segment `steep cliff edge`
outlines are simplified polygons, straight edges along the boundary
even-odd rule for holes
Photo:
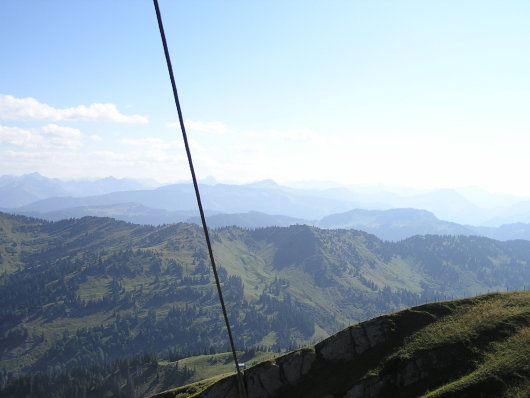
[[[490,294],[463,300],[427,304],[380,317],[349,327],[311,347],[301,349],[252,367],[244,373],[245,384],[249,398],[296,397],[440,397],[467,396],[471,397],[530,396],[530,291]],[[221,398],[238,398],[235,374],[214,382],[206,381],[196,385],[184,387],[158,394],[157,398],[182,397]]]

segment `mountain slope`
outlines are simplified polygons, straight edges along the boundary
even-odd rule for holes
[[[356,209],[348,212],[330,215],[323,218],[318,222],[318,226],[324,228],[341,228],[362,230],[375,235],[381,239],[394,241],[404,239],[416,235],[434,234],[441,235],[472,235],[476,233],[473,230],[455,223],[439,220],[431,213],[425,210],[409,209],[369,210]]]
[[[245,213],[227,214],[218,214],[207,216],[207,225],[211,228],[220,228],[230,226],[235,226],[243,228],[263,228],[273,226],[280,226],[285,227],[296,224],[305,224],[310,223],[306,220],[282,215],[270,215],[265,213],[254,211],[250,211]],[[187,219],[186,222],[201,224],[200,217],[196,216]]]
[[[52,197],[60,197],[69,195],[78,196],[101,194],[117,191],[124,191],[128,190],[141,189],[143,184],[131,179],[117,179],[113,177],[109,177],[93,181],[65,181],[45,177],[37,173],[34,173],[21,176],[4,176],[0,177],[0,208],[14,208],[30,204],[36,201],[46,199]]]
[[[186,221],[198,212],[194,210],[173,210],[175,211],[151,208],[135,203],[119,203],[117,204],[86,206],[70,208],[43,213],[32,211],[25,211],[20,213],[26,216],[41,218],[50,221],[58,221],[71,218],[96,217],[110,217],[122,221],[145,225],[158,225],[169,224]],[[212,213],[206,212],[207,216]]]
[[[330,198],[324,198],[302,191],[274,185],[266,184],[230,185],[226,184],[206,185],[201,186],[201,197],[205,208],[212,212],[241,213],[252,211],[258,211],[270,214],[287,214],[292,217],[298,218],[315,219],[334,212],[344,211],[356,205],[352,202]],[[79,197],[59,197],[43,199],[16,209],[21,212],[29,211],[43,213],[58,211],[67,208],[110,205],[133,202],[147,207],[168,210],[188,210],[196,208],[196,202],[193,186],[188,183],[182,183],[165,186],[152,190],[140,190],[106,193],[108,194]]]
[[[147,352],[166,353],[169,349],[181,352],[198,352],[212,348],[218,351],[226,348],[225,333],[202,232],[197,225],[177,224],[158,227],[143,226],[97,217],[51,222],[0,213],[0,368],[25,373],[59,367],[68,368]],[[478,237],[421,236],[394,243],[381,241],[374,236],[356,230],[324,230],[303,225],[246,230],[234,227],[210,231],[230,319],[238,347],[263,346],[282,349],[316,341],[350,324],[423,302],[489,291],[520,289],[530,284],[530,241],[500,242]]]
[[[437,219],[432,213],[425,210],[400,208],[384,210],[372,210],[356,209],[341,213],[330,214],[318,220],[311,220],[281,215],[273,215],[256,211],[249,211],[242,213],[223,213],[206,211],[207,223],[212,228],[220,228],[228,226],[236,226],[244,228],[262,228],[272,226],[287,226],[297,224],[317,225],[321,228],[334,229],[338,228],[361,230],[375,235],[381,239],[393,241],[405,239],[415,235],[435,234],[440,235],[478,235],[500,240],[530,239],[530,224],[521,223],[502,225],[498,227],[486,227],[462,225]],[[56,206],[54,200],[43,201],[13,210],[18,214],[54,221],[70,218],[81,218],[87,216],[112,217],[118,220],[147,225],[159,225],[180,222],[201,223],[196,210],[171,210],[148,207],[139,203],[119,202],[126,199],[124,194],[90,198],[58,198],[60,209],[49,211],[31,209],[37,206],[47,206],[48,202]],[[93,204],[76,207],[67,207],[77,202],[85,203],[95,201]],[[180,205],[187,203],[193,198],[187,198],[187,202],[176,200]],[[107,204],[99,204],[102,199]]]
[[[244,382],[249,397],[437,397],[470,396],[492,397],[527,396],[530,392],[530,292],[522,291],[506,294],[493,294],[462,300],[428,304],[383,316],[349,327],[317,344],[256,365],[244,372]],[[231,376],[211,384],[207,382],[158,394],[155,398],[186,397],[201,397],[238,398],[235,376]]]
[[[519,239],[530,240],[530,223],[516,223],[512,224],[504,224],[496,228],[492,227],[468,227],[475,231],[475,234],[489,237],[493,239],[504,240],[517,240]],[[530,217],[526,218],[530,220]]]
[[[375,210],[398,208],[412,208],[428,210],[439,218],[467,225],[479,225],[496,226],[521,222],[530,224],[530,202],[528,198],[489,193],[475,188],[453,190],[445,189],[430,191],[419,191],[396,187],[392,188],[381,186],[356,186],[344,187],[326,184],[320,186],[317,182],[299,185],[283,186],[269,180],[242,185],[220,184],[210,178],[199,181],[204,194],[205,208],[217,213],[244,213],[252,211],[313,220],[335,213],[343,212],[356,208]],[[88,206],[106,206],[132,202],[157,209],[172,210],[187,210],[195,208],[192,185],[188,182],[170,185],[156,189],[146,189],[159,185],[153,181],[139,181],[109,177],[94,181],[75,180],[65,181],[43,177],[37,173],[20,176],[0,175],[0,209],[16,210],[20,215],[29,212],[47,213]],[[129,191],[121,196],[117,191]]]

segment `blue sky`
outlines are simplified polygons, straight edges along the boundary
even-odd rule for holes
[[[496,192],[530,195],[526,176],[530,167],[530,55],[529,1],[179,1],[159,0],[181,101],[198,175],[228,182],[246,182],[269,178],[282,182],[301,180],[323,180],[349,184],[378,184],[403,185],[424,189],[475,185]],[[0,2],[0,174],[22,174],[37,171],[51,178],[114,177],[153,178],[165,183],[189,178],[170,87],[152,1],[32,1]]]

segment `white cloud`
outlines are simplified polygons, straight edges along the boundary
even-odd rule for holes
[[[92,141],[99,142],[103,140],[102,137],[101,137],[97,135],[91,135],[90,138]]]
[[[131,139],[122,139],[121,142],[126,145],[142,149],[144,151],[148,152],[157,151],[164,152],[168,151],[181,150],[183,147],[183,143],[177,140],[171,141],[166,141],[162,139],[154,137],[147,137],[149,138]]]
[[[273,139],[286,142],[305,143],[316,143],[320,144],[324,143],[327,137],[324,137],[318,134],[314,131],[306,128],[302,129],[290,130],[284,131],[280,131],[276,129],[272,129],[267,131],[258,131],[252,130],[245,133],[246,136],[253,138],[260,138]]]
[[[283,137],[288,140],[296,142],[301,142],[310,141],[314,140],[318,138],[318,136],[314,131],[307,129],[298,129],[300,130],[295,130],[287,131],[287,132],[283,134]]]
[[[86,178],[105,177],[111,175],[118,178],[127,177],[140,179],[145,178],[154,178],[162,182],[170,182],[189,178],[189,169],[184,155],[165,152],[147,152],[136,150],[126,152],[102,151],[86,153],[79,151],[63,151],[45,150],[36,152],[24,151],[14,151],[10,150],[0,152],[0,170],[5,170],[5,173],[20,175],[31,173],[37,170],[44,175],[67,179],[76,178]]]
[[[229,126],[219,121],[214,121],[208,122],[187,120],[186,119],[185,124],[186,130],[193,131],[207,132],[222,135],[232,133],[232,131]],[[180,128],[180,123],[167,123],[167,127]]]
[[[81,132],[77,129],[69,127],[61,126],[54,124],[48,124],[48,125],[41,127],[41,131],[47,135],[56,137],[67,138],[78,138],[82,136]]]
[[[59,126],[55,124],[50,124],[37,129],[25,129],[17,127],[0,126],[0,144],[7,144],[31,149],[36,148],[42,148],[47,149],[51,148],[62,149],[74,149],[78,147],[82,144],[83,134],[77,129],[67,127]]]
[[[0,125],[0,144],[6,144],[18,146],[28,146],[32,144],[32,136],[35,136],[31,131],[27,130],[17,127],[9,127]]]
[[[119,112],[114,104],[109,103],[105,104],[100,103],[96,103],[89,106],[81,105],[74,107],[62,109],[55,108],[47,104],[42,103],[31,97],[25,98],[19,98],[9,95],[0,94],[0,119],[8,120],[31,121],[39,120],[62,121],[93,121],[144,124],[149,121],[145,116],[135,115],[128,116]]]
[[[226,124],[220,121],[215,121],[207,122],[201,121],[185,120],[185,126],[187,131],[207,132],[219,135],[226,135],[228,134],[239,137],[240,140],[249,139],[264,139],[269,140],[269,144],[276,142],[279,144],[284,143],[309,143],[321,145],[326,143],[330,137],[321,135],[314,131],[306,128],[283,131],[272,129],[265,131],[247,130],[249,131],[234,131]],[[180,129],[180,123],[166,123],[168,127]]]
[[[244,153],[256,154],[259,153],[265,153],[265,149],[264,145],[255,143],[249,143],[247,144],[234,146],[234,148],[235,152]]]
[[[173,164],[177,161],[185,160],[185,151],[183,150],[184,144],[178,140],[168,141],[158,138],[151,137],[139,139],[122,139],[121,143],[131,148],[126,150],[126,158],[123,159],[122,163],[132,160],[131,167],[137,170],[141,168],[149,169],[164,168],[168,166],[160,166],[165,163]]]

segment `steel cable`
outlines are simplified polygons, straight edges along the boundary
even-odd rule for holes
[[[244,386],[243,378],[239,366],[236,351],[224,301],[213,253],[202,204],[199,190],[186,133],[181,109],[176,86],[171,62],[165,35],[159,6],[157,0],[153,0],[163,46],[174,97],[185,147],[198,205],[203,229],[217,288],[219,298],[229,338],[237,374],[238,384],[238,389],[240,398],[246,398],[246,392]]]

